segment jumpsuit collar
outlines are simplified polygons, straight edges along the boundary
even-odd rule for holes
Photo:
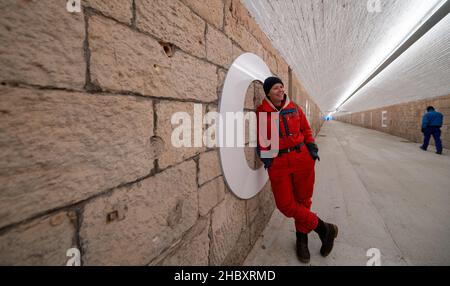
[[[278,112],[279,112],[285,108],[289,105],[290,101],[290,100],[286,93],[285,96],[285,101],[284,105],[280,108],[275,107],[274,105],[268,97],[266,96],[264,99],[269,105],[271,107]]]

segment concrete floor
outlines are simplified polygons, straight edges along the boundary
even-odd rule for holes
[[[326,258],[319,256],[320,242],[316,233],[309,234],[309,246],[312,261],[308,264],[299,263],[295,253],[295,233],[293,220],[285,217],[276,209],[271,220],[245,261],[245,265],[365,265],[370,257],[366,257],[368,249],[377,248],[381,251],[381,265],[450,265],[450,158],[448,150],[444,150],[444,155],[437,155],[432,145],[427,153],[419,149],[420,144],[409,142],[404,139],[379,132],[334,121],[326,122],[317,138],[321,160],[316,166],[316,182],[312,208],[323,220],[335,223],[339,228],[339,233],[332,253]]]

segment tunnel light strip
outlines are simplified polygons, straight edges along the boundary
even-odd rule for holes
[[[416,27],[405,38],[386,58],[365,81],[354,91],[339,104],[336,107],[335,113],[346,103],[365,86],[387,67],[399,57],[416,42],[430,30],[450,12],[450,0],[445,0],[438,3],[435,8],[420,21]]]

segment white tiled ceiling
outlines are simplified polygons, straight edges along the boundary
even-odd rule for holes
[[[305,87],[324,113],[333,110],[361,84],[376,68],[425,18],[443,0],[379,0],[381,11],[367,8],[369,4],[377,1],[369,0],[241,0],[277,49],[284,57]],[[430,97],[450,94],[450,20],[448,15],[402,55],[347,102],[341,109],[352,112]]]
[[[450,14],[440,22],[431,30],[420,39],[409,49],[366,86],[351,100],[341,108],[345,110],[360,111],[371,109],[377,107],[390,105],[403,102],[450,94]]]

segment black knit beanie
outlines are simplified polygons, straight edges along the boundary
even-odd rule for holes
[[[264,82],[263,87],[265,94],[268,95],[271,89],[275,84],[280,83],[284,86],[283,82],[277,77],[268,77]]]

